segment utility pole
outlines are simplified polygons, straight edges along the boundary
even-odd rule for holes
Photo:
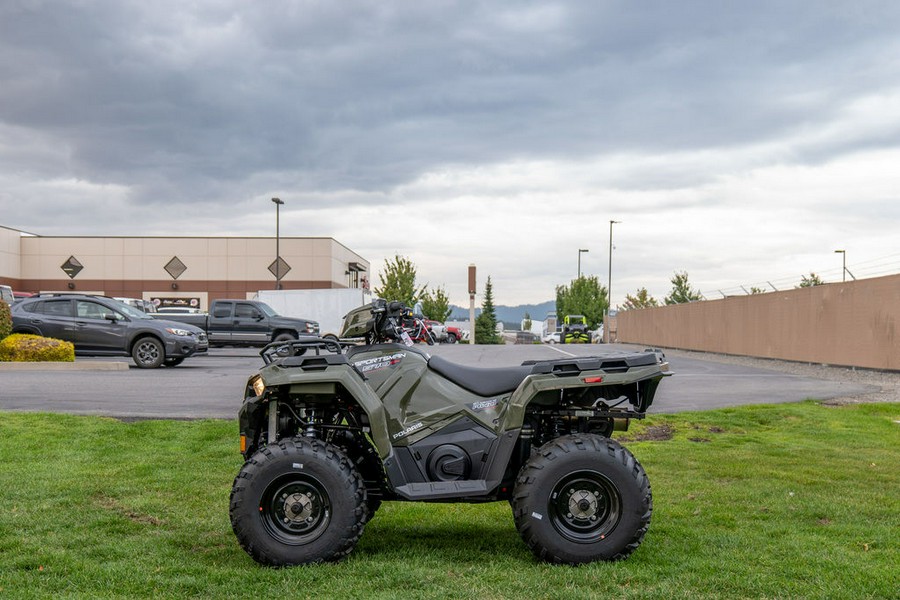
[[[468,268],[468,284],[470,299],[469,315],[470,327],[470,334],[469,343],[474,346],[475,342],[475,305],[476,283],[476,265],[470,264]]]

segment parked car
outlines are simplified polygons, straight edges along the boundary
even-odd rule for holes
[[[213,301],[210,312],[197,314],[156,314],[156,318],[164,318],[198,327],[208,334],[209,343],[213,345],[263,345],[275,341],[295,340],[302,336],[319,336],[319,323],[306,319],[282,317],[264,302],[245,300],[230,300],[224,299]]]
[[[555,344],[560,343],[560,336],[559,332],[548,332],[542,336],[541,341],[547,344]]]
[[[452,326],[447,326],[440,322],[435,320],[425,319],[424,322],[431,332],[436,343],[457,343],[462,337],[460,330],[456,327]]]
[[[144,312],[108,297],[74,294],[46,295],[39,294],[15,303],[12,310],[13,332],[39,335],[68,341],[74,343],[76,355],[91,356],[131,356],[139,368],[151,368],[180,365],[185,358],[208,351],[207,333],[196,327],[171,321],[154,319]]]
[[[12,290],[10,286],[4,285],[0,285],[0,300],[7,302],[7,304],[12,305],[15,301],[15,297]]]
[[[115,300],[122,302],[145,313],[152,313],[157,312],[156,306],[150,301],[136,298],[114,297]]]

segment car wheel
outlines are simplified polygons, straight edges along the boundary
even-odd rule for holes
[[[160,367],[165,359],[165,353],[163,344],[157,338],[151,337],[145,337],[138,340],[134,345],[132,351],[132,357],[136,365],[140,368],[156,368]]]
[[[185,359],[185,357],[173,357],[171,358],[166,358],[164,361],[164,365],[167,367],[174,367],[180,365]]]
[[[296,340],[297,338],[296,336],[290,333],[281,333],[274,337],[273,342],[288,342]]]
[[[362,535],[367,515],[365,487],[362,478],[344,454],[334,446],[313,439],[293,438],[262,448],[246,462],[234,481],[230,499],[230,517],[233,529],[241,546],[253,559],[262,564],[277,567],[339,560],[351,552]]]
[[[649,481],[643,468],[629,451],[613,440],[592,433],[559,437],[544,446],[524,466],[520,472],[514,489],[512,505],[516,526],[522,538],[538,558],[553,563],[579,564],[600,560],[617,560],[627,557],[639,546],[648,529],[652,511],[652,499]]]
[[[447,343],[453,344],[457,343],[457,336],[453,333],[448,333]]]

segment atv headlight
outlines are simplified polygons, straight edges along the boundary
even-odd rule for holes
[[[174,328],[166,328],[166,331],[176,336],[187,337],[191,336],[193,334],[189,331],[184,329]]]
[[[256,396],[259,397],[263,395],[265,391],[265,385],[263,381],[260,377],[257,377],[253,380],[251,385],[253,389]]]

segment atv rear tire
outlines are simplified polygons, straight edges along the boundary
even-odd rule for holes
[[[522,467],[514,490],[512,504],[516,526],[523,539],[539,559],[554,563],[579,564],[602,560],[616,560],[626,558],[639,546],[648,529],[652,511],[652,499],[649,481],[641,465],[629,451],[613,440],[592,434],[563,436],[546,444]]]
[[[352,551],[362,534],[367,513],[365,488],[362,479],[343,453],[335,447],[317,440],[293,438],[262,448],[246,462],[234,481],[230,501],[230,514],[232,526],[241,546],[253,559],[262,564],[277,567],[340,560]]]

